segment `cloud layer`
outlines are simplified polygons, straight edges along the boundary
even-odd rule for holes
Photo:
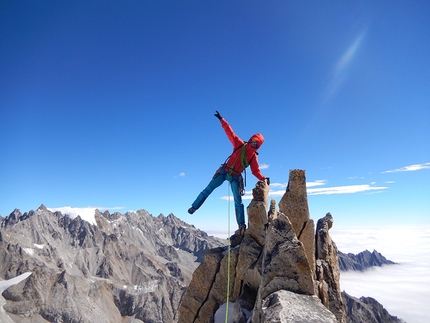
[[[351,295],[357,297],[365,296],[375,298],[393,315],[397,316],[408,322],[423,323],[430,321],[430,315],[427,309],[430,302],[430,245],[430,225],[424,226],[389,227],[391,226],[377,227],[333,228],[330,232],[332,238],[342,252],[358,253],[366,249],[370,251],[374,249],[381,253],[388,259],[398,263],[398,265],[384,266],[371,269],[364,272],[341,272],[341,288]]]

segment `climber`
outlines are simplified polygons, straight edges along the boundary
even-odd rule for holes
[[[188,214],[193,214],[204,202],[209,195],[226,180],[230,182],[234,199],[236,218],[240,233],[243,234],[246,229],[244,214],[244,207],[241,196],[244,195],[244,191],[243,178],[241,174],[246,167],[250,166],[252,174],[259,180],[266,180],[269,185],[271,180],[261,174],[258,162],[258,155],[257,151],[264,142],[264,137],[260,134],[255,134],[250,138],[248,142],[245,142],[236,135],[231,127],[225,119],[224,119],[217,110],[215,116],[219,119],[224,130],[228,138],[234,147],[233,152],[226,160],[216,172],[206,188],[201,192],[188,210]]]

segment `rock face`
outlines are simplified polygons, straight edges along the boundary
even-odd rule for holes
[[[316,234],[316,274],[318,285],[318,293],[322,302],[330,311],[334,313],[339,323],[340,322],[345,322],[346,316],[344,305],[341,293],[340,282],[340,273],[338,257],[338,251],[336,245],[329,235],[329,231],[331,228],[333,223],[333,219],[330,213],[327,213],[325,217],[318,220]]]
[[[388,260],[381,254],[375,250],[371,253],[370,251],[366,250],[356,255],[350,253],[346,254],[339,251],[339,262],[340,270],[343,271],[353,270],[354,271],[363,271],[368,268],[375,266],[379,266],[386,265],[396,264],[395,262]]]
[[[212,322],[214,315],[218,308],[228,300],[235,303],[233,310],[233,323],[288,322],[347,322],[339,285],[337,254],[328,233],[329,227],[327,218],[320,227],[320,235],[326,239],[319,239],[321,259],[315,257],[315,243],[314,222],[310,219],[307,201],[305,172],[301,170],[291,170],[287,191],[279,204],[280,212],[276,212],[276,204],[272,201],[268,213],[268,187],[264,181],[258,182],[253,192],[253,199],[248,208],[249,229],[245,232],[245,236],[240,245],[230,251],[230,278],[227,292],[228,247],[214,249],[206,255],[202,263],[195,272],[179,308],[179,323]],[[325,270],[317,276],[317,263],[323,264]],[[324,301],[320,298],[324,294]]]
[[[0,311],[0,322],[24,322],[28,323],[57,322],[69,323],[110,322],[148,322],[159,323],[176,322],[179,303],[195,269],[208,249],[224,245],[227,241],[212,237],[180,220],[173,215],[154,217],[144,210],[122,214],[96,211],[95,218],[97,225],[92,225],[78,217],[72,219],[58,212],[52,213],[42,205],[38,210],[22,214],[17,209],[1,221],[0,237],[0,280],[13,278],[26,272],[31,272],[30,276],[23,281],[6,289],[2,294],[5,300],[4,311]]]
[[[315,267],[315,227],[314,222],[310,217],[307,196],[305,170],[295,170],[290,171],[289,180],[286,192],[279,202],[279,208],[280,212],[286,215],[290,221],[293,227],[293,229],[298,239],[303,243],[311,270],[313,271]]]

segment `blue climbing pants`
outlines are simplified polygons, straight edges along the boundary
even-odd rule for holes
[[[245,224],[244,211],[244,207],[241,196],[239,190],[239,176],[233,176],[228,174],[224,167],[217,172],[212,179],[205,189],[200,193],[196,199],[191,206],[197,210],[204,202],[210,194],[226,180],[227,180],[231,183],[231,187],[234,199],[235,207],[236,218],[238,225]]]

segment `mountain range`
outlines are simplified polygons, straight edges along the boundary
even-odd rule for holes
[[[23,276],[22,281],[7,286],[0,296],[0,323],[38,323],[53,322],[74,323],[95,322],[146,323],[177,322],[179,308],[196,268],[200,265],[208,251],[226,248],[227,240],[209,236],[204,232],[182,221],[173,214],[154,216],[143,210],[123,214],[95,211],[95,226],[79,217],[73,219],[60,212],[52,212],[42,205],[36,210],[23,213],[16,209],[8,216],[0,220],[0,279],[7,280]],[[360,322],[363,317],[386,317],[381,322],[402,322],[388,314],[376,300],[366,298],[358,299],[343,293],[348,323]],[[363,270],[371,266],[392,263],[376,251],[366,251],[357,255],[339,253],[339,266],[341,270]]]
[[[209,236],[204,232],[182,221],[173,215],[154,217],[144,210],[122,214],[96,211],[95,218],[97,225],[92,225],[78,216],[73,219],[58,212],[51,212],[43,205],[36,210],[21,214],[20,210],[15,210],[1,222],[0,239],[0,278],[7,280],[28,272],[32,273],[27,279],[3,291],[4,303],[4,311],[0,312],[0,322],[148,322],[174,322],[179,303],[195,269],[208,249],[225,245],[226,240]]]

